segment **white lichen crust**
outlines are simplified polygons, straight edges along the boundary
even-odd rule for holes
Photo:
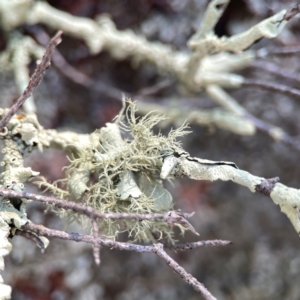
[[[270,196],[273,200],[275,204],[279,205],[280,208],[283,213],[285,213],[292,223],[295,229],[300,236],[300,190],[288,187],[280,183],[276,183],[276,184],[271,193]]]
[[[1,129],[0,137],[3,141],[3,146],[2,150],[3,158],[1,163],[2,169],[0,180],[1,186],[19,192],[23,192],[25,188],[24,184],[30,179],[39,175],[39,172],[35,172],[29,167],[24,167],[23,154],[31,151],[36,147],[42,149],[45,144],[41,138],[43,129],[39,124],[34,114],[28,115],[21,114],[13,116],[6,126]],[[26,203],[29,201],[21,198],[17,199],[11,199],[4,197],[0,197],[0,270],[4,270],[3,256],[7,255],[11,249],[11,244],[7,241],[8,235],[13,236],[16,228],[20,230],[22,226],[29,222],[26,212]],[[0,277],[0,299],[10,299],[11,288],[3,283]],[[44,244],[45,249],[48,244],[48,240],[42,237],[41,240]],[[0,117],[6,114],[7,110],[0,109]]]
[[[4,256],[8,255],[12,248],[12,244],[8,241],[8,237],[10,232],[10,228],[5,220],[2,219],[2,212],[0,212],[0,270],[3,271],[4,269]],[[3,300],[10,299],[11,295],[11,287],[5,284],[3,284],[3,280],[1,276],[0,277],[0,300]]]

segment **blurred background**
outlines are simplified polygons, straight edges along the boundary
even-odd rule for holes
[[[175,180],[167,185],[174,198],[174,207],[185,212],[197,212],[191,221],[203,240],[220,239],[231,240],[233,245],[217,248],[202,248],[180,253],[170,253],[174,259],[208,288],[219,299],[265,300],[300,299],[300,239],[288,219],[269,198],[230,182],[219,182],[193,181],[185,178]],[[123,252],[115,250],[101,249],[101,266],[95,266],[90,245],[57,240],[52,240],[44,255],[32,242],[17,236],[12,239],[13,250],[5,260],[4,282],[11,285],[13,289],[12,299],[22,300],[101,299],[109,300],[200,299],[199,295],[155,255]],[[46,76],[34,95],[40,123],[46,128],[54,128],[58,130],[71,130],[81,133],[89,133],[111,121],[121,108],[120,98],[113,96],[115,89],[128,93],[140,101],[162,104],[169,103],[192,110],[196,108],[207,109],[217,106],[205,93],[189,96],[181,92],[174,78],[160,75],[152,65],[144,63],[134,68],[130,60],[120,61],[113,60],[105,51],[92,57],[83,41],[64,36],[58,49],[68,64],[95,81],[93,88],[88,88],[69,79],[54,66],[47,70]],[[102,13],[109,14],[119,30],[131,29],[150,40],[170,44],[177,50],[188,51],[186,42],[199,26],[208,2],[204,0],[75,0],[48,0],[49,4],[73,15],[93,18]],[[300,189],[300,171],[298,163],[300,152],[258,131],[254,136],[240,136],[224,130],[190,124],[192,133],[182,139],[184,149],[193,156],[213,160],[233,161],[242,169],[266,178],[279,176],[283,184]],[[298,140],[300,132],[300,99],[248,87],[228,91],[249,112],[267,122],[280,127]],[[220,36],[241,32],[267,17],[291,5],[294,1],[264,0],[232,0],[216,27],[216,33]],[[26,157],[25,163],[51,181],[64,177],[62,169],[68,162],[64,152],[46,148],[43,153],[34,152]],[[275,40],[260,40],[251,48],[291,46],[299,45],[300,30],[299,19],[295,18]],[[31,202],[28,206],[28,216],[33,222],[57,229],[65,229],[65,220],[59,218],[50,212],[44,213],[45,207]],[[12,74],[2,71],[0,75],[1,97],[1,107],[9,107],[18,98],[18,91]],[[281,78],[254,67],[249,67],[240,73],[249,78],[287,84],[292,87],[299,87],[299,82]],[[286,56],[273,56],[265,59],[298,75],[300,67],[300,53]],[[24,26],[17,29],[23,34],[31,36],[37,40],[43,31],[53,36],[53,32],[41,25]],[[196,241],[196,237],[189,233],[183,237],[177,232],[179,242]],[[153,86],[155,91],[149,96],[143,96],[143,90]],[[72,224],[67,231],[83,232],[78,225]],[[6,46],[6,38],[2,33],[0,46],[3,51]],[[37,189],[31,185],[30,191],[38,193]],[[30,66],[31,72],[35,66],[34,60]],[[166,134],[171,127],[162,129]],[[157,89],[164,82],[166,87]],[[126,236],[120,236],[121,240],[126,240]]]

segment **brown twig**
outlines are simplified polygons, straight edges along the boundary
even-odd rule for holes
[[[243,115],[243,116],[248,120],[252,122],[256,127],[258,129],[267,134],[273,138],[274,138],[274,134],[273,134],[278,128],[259,119],[251,114],[247,112]],[[295,149],[295,150],[300,151],[300,141],[290,136],[284,132],[282,131],[280,135],[275,138],[281,141]]]
[[[290,6],[287,10],[282,19],[276,22],[280,25],[282,21],[288,21],[295,17],[300,11],[300,4],[295,4],[291,6]]]
[[[53,65],[66,77],[73,82],[85,87],[85,88],[93,90],[106,96],[110,98],[115,99],[119,101],[122,99],[122,94],[126,93],[111,86],[109,86],[101,82],[93,80],[91,78],[70,65],[59,51],[54,51],[52,59]],[[31,34],[33,34],[35,39],[42,45],[47,45],[50,39],[46,32],[39,28],[34,27],[30,26],[27,26],[26,29]]]
[[[255,56],[257,57],[255,58],[264,58],[268,56],[275,55],[286,55],[295,54],[300,52],[300,46],[289,46],[291,47],[287,47],[269,48],[262,48],[257,51]]]
[[[48,45],[42,58],[37,64],[37,66],[34,72],[29,81],[28,85],[22,95],[18,99],[15,104],[11,107],[7,114],[1,119],[0,124],[0,130],[8,123],[11,118],[18,110],[28,97],[29,98],[38,85],[39,85],[45,74],[46,69],[50,67],[51,63],[51,58],[54,51],[56,47],[61,41],[62,31],[58,31],[54,37],[53,37]]]
[[[289,79],[295,81],[299,83],[300,81],[300,77],[297,73],[291,72],[273,63],[260,60],[256,60],[251,63],[251,66],[257,68],[257,69],[261,69],[270,73],[277,75],[286,79]]]
[[[151,96],[156,94],[170,87],[173,83],[173,81],[169,79],[165,79],[167,80],[163,80],[154,85],[140,90],[133,95],[134,98],[138,97]]]
[[[74,212],[85,215],[92,219],[110,219],[114,220],[127,219],[134,219],[138,221],[149,220],[155,221],[156,220],[165,222],[171,224],[180,224],[186,228],[187,228],[197,235],[199,235],[195,230],[191,224],[185,219],[190,217],[194,214],[188,214],[177,211],[172,211],[161,214],[157,213],[149,214],[125,213],[101,213],[89,206],[82,205],[77,203],[65,200],[57,199],[53,197],[50,197],[23,192],[23,193],[7,189],[0,189],[0,195],[5,197],[12,198],[23,198],[32,200],[47,204],[51,204],[58,208],[61,208],[74,211]]]
[[[217,300],[206,288],[206,287],[190,274],[170,257],[163,249],[163,244],[157,244],[146,246],[127,243],[119,242],[108,239],[98,238],[97,241],[101,246],[108,247],[111,249],[115,249],[129,251],[154,253],[164,260],[171,269],[176,273],[180,275],[182,279],[190,285],[198,292],[202,295],[205,300]],[[89,235],[81,235],[77,233],[67,233],[62,231],[50,229],[43,226],[30,223],[28,223],[21,228],[28,230],[35,233],[40,236],[51,237],[59,238],[65,240],[70,240],[78,242],[83,242],[92,244],[96,243],[94,237]]]
[[[166,253],[163,249],[163,245],[159,243],[152,246],[155,249],[151,252],[154,252],[156,254],[165,261],[168,266],[173,269],[175,273],[179,274],[182,279],[194,288],[194,290],[195,290],[201,294],[204,299],[211,300],[216,300],[216,298],[207,290],[205,286],[201,283],[194,277],[190,274],[186,272],[184,268],[183,268]]]
[[[263,89],[272,91],[277,92],[291,96],[295,96],[299,98],[300,96],[300,90],[284,85],[275,83],[260,81],[262,80],[244,79],[242,86],[253,87],[259,87]]]
[[[16,235],[24,237],[32,241],[40,248],[42,253],[44,253],[45,249],[45,246],[42,240],[36,235],[31,232],[22,230],[16,229],[14,233],[14,235]]]

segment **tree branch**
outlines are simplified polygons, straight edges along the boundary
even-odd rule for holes
[[[163,259],[166,263],[175,273],[179,274],[182,279],[194,288],[194,290],[195,290],[201,294],[204,299],[211,300],[217,300],[205,287],[202,283],[201,283],[194,277],[190,274],[186,272],[184,268],[183,268],[166,253],[163,249],[163,245],[159,243],[152,246],[153,248],[153,252]]]
[[[287,47],[269,48],[263,48],[259,49],[256,53],[256,58],[264,58],[268,56],[275,55],[284,55],[295,54],[300,52],[300,46],[290,46],[292,47]]]
[[[45,245],[41,239],[36,235],[29,231],[22,230],[16,229],[14,233],[14,235],[21,236],[27,239],[33,241],[40,249],[41,247],[41,252],[44,253],[45,249]]]
[[[89,206],[82,205],[77,203],[65,200],[58,199],[51,197],[44,196],[23,192],[18,192],[8,189],[0,189],[0,195],[9,198],[23,198],[36,201],[47,204],[51,204],[58,208],[61,208],[74,211],[74,212],[85,215],[93,220],[98,219],[110,219],[114,220],[127,219],[134,219],[138,221],[148,220],[157,221],[162,221],[171,224],[180,224],[184,227],[192,231],[194,234],[199,235],[192,226],[186,219],[192,216],[193,214],[189,214],[176,211],[170,211],[163,214],[156,213],[150,214],[124,213],[101,213]]]
[[[207,290],[205,286],[201,283],[194,277],[188,273],[163,250],[163,245],[159,243],[157,244],[146,246],[120,242],[115,241],[108,239],[101,238],[97,238],[97,243],[102,246],[120,250],[139,252],[143,252],[154,253],[164,260],[167,264],[175,273],[179,274],[184,281],[190,285],[199,293],[200,293],[205,300],[216,300],[216,298]],[[21,228],[35,233],[40,236],[51,237],[59,238],[65,240],[70,240],[78,242],[83,242],[91,244],[95,244],[95,237],[88,235],[81,235],[77,233],[67,233],[62,231],[50,229],[45,227],[41,225],[37,225],[32,223],[28,223]],[[184,247],[181,246],[181,250],[185,250]],[[190,248],[185,247],[187,251]],[[228,241],[224,241],[225,243]],[[219,243],[220,241],[216,242]]]
[[[273,63],[260,60],[256,60],[251,63],[251,66],[255,68],[263,70],[273,74],[277,75],[286,79],[289,79],[297,82],[298,84],[300,81],[300,77],[297,73],[289,71]]]
[[[37,63],[37,66],[34,72],[29,81],[28,85],[22,95],[18,99],[15,104],[11,107],[7,114],[1,119],[0,124],[0,129],[2,129],[9,121],[12,117],[18,110],[28,97],[29,98],[38,85],[39,85],[45,74],[46,69],[50,67],[51,63],[51,58],[54,51],[56,47],[61,41],[62,31],[58,31],[54,37],[52,38],[45,51],[44,55],[41,60],[41,61]]]
[[[164,244],[165,247],[172,250],[177,251],[185,251],[195,249],[201,247],[223,246],[226,246],[232,244],[232,242],[231,241],[223,240],[206,240],[204,241],[193,242],[182,244],[173,244],[175,245],[169,244]]]
[[[245,118],[250,121],[254,124],[256,128],[264,132],[270,136],[275,140],[279,140],[295,149],[295,150],[300,151],[300,141],[293,137],[292,137],[285,132],[280,128],[272,125],[264,121],[259,119],[253,115],[245,111],[244,116]]]
[[[263,89],[272,91],[277,92],[291,96],[295,96],[299,98],[300,96],[300,90],[281,84],[274,83],[270,82],[266,82],[259,80],[248,79],[244,79],[242,85],[248,87],[259,87]]]

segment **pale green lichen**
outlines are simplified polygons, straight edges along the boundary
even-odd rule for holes
[[[271,193],[270,196],[273,200],[275,204],[279,205],[282,212],[285,213],[292,223],[294,227],[298,234],[300,234],[300,190],[298,189],[288,187],[280,183],[276,183],[276,184]]]
[[[5,127],[1,128],[0,139],[3,140],[3,147],[2,152],[3,156],[1,164],[2,170],[0,178],[0,186],[15,191],[20,192],[24,192],[24,184],[30,179],[40,174],[29,167],[24,168],[23,161],[23,156],[25,152],[30,151],[37,146],[42,150],[43,142],[39,139],[39,134],[43,129],[38,123],[35,115],[24,115],[23,114],[13,116]],[[15,198],[11,199],[4,197],[0,197],[0,270],[4,270],[3,257],[9,253],[11,246],[7,239],[9,235],[13,237],[15,229],[21,230],[22,226],[28,222],[26,211],[26,204],[28,200],[21,198]],[[2,284],[2,279],[0,276],[0,299],[10,299],[11,288],[9,286]],[[47,247],[49,241],[45,238],[40,239],[43,243],[43,249]],[[0,117],[7,113],[7,109],[0,109]]]
[[[8,241],[8,237],[10,232],[10,228],[7,223],[3,218],[2,220],[2,213],[0,213],[0,270],[3,271],[4,269],[4,261],[3,257],[7,255],[11,251],[12,247],[11,243]],[[10,299],[11,291],[11,287],[7,285],[3,284],[3,280],[1,276],[0,277],[0,298],[1,300]]]
[[[77,143],[76,157],[70,158],[70,165],[66,170],[67,178],[64,182],[67,187],[71,197],[84,202],[101,212],[127,212],[144,214],[157,212],[163,213],[173,208],[172,195],[164,187],[159,176],[164,158],[176,152],[182,152],[181,145],[177,138],[187,134],[185,125],[176,130],[171,130],[168,136],[153,133],[153,127],[165,117],[152,113],[140,118],[136,116],[136,104],[129,100],[125,120],[120,122],[121,116],[117,118],[116,123],[107,123],[98,133],[99,141],[90,146],[82,145],[81,149]],[[121,221],[111,220],[102,220],[100,226],[101,234],[107,236],[115,238],[119,232],[128,231],[130,237],[134,240],[153,240],[152,232],[159,232],[160,235],[170,239],[172,235],[172,230],[169,225],[162,222],[126,220]],[[47,188],[58,194],[60,189],[47,183]],[[80,220],[83,218],[74,217],[74,214],[63,211],[63,215],[67,214],[70,218]],[[122,138],[121,130],[126,134],[132,136],[127,139]],[[69,195],[61,193],[67,200]]]

